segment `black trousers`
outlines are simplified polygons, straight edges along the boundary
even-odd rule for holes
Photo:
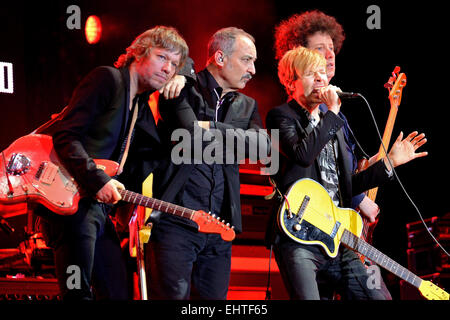
[[[60,216],[50,212],[44,207],[38,208],[35,213],[40,217],[39,229],[43,234],[48,246],[54,249],[56,274],[63,299],[68,300],[82,300],[101,299],[123,300],[128,298],[126,270],[119,239],[108,213],[107,207],[92,199],[84,198],[80,201],[78,210],[74,215],[66,216]]]
[[[333,292],[335,288],[340,292],[343,299],[348,300],[383,300],[387,299],[380,287],[372,286],[368,272],[355,252],[343,246],[339,248],[339,252],[336,258],[329,258],[318,246],[312,245],[304,245],[283,237],[274,247],[275,256],[284,283],[289,293],[291,299],[308,300],[321,300],[318,281],[319,275],[321,280],[325,281]],[[322,290],[325,284],[322,283]]]
[[[188,299],[217,300],[225,300],[227,297],[231,266],[231,242],[227,242],[221,239],[220,235],[200,233],[193,228],[161,219],[153,228],[151,238],[146,251],[146,262],[149,269],[149,295],[150,299],[184,300]]]

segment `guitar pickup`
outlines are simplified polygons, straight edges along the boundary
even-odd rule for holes
[[[42,162],[36,174],[36,178],[41,182],[49,185],[52,184],[59,170],[59,167],[54,164],[50,162]]]
[[[306,209],[307,205],[309,204],[310,198],[307,194],[304,198],[297,214],[297,219],[299,222],[302,218]]]
[[[330,235],[331,238],[335,238],[336,235],[341,225],[342,224],[338,221],[337,220]]]

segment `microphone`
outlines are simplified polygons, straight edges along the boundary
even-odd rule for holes
[[[347,92],[337,91],[336,92],[339,97],[339,98],[346,99],[356,98],[360,95],[357,93],[351,92]]]

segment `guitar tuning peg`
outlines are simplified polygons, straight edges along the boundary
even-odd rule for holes
[[[391,77],[388,82],[384,84],[384,87],[389,90],[393,87],[393,81]]]
[[[231,225],[228,223],[225,225],[228,227]]]

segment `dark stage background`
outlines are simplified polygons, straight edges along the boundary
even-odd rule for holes
[[[190,46],[190,55],[196,62],[197,72],[203,68],[206,55],[206,43],[209,36],[219,28],[234,25],[242,28],[255,36],[258,52],[257,73],[244,92],[258,100],[261,115],[263,119],[271,108],[284,102],[285,94],[278,82],[273,51],[273,32],[275,24],[295,13],[317,8],[337,18],[346,31],[346,40],[337,59],[337,71],[333,82],[344,90],[362,93],[370,103],[382,133],[390,108],[384,84],[397,64],[408,78],[394,128],[393,141],[402,129],[406,133],[416,130],[425,132],[429,141],[424,149],[429,151],[429,156],[412,162],[398,169],[398,173],[406,188],[425,218],[443,215],[450,211],[446,184],[449,180],[448,160],[448,103],[445,77],[448,72],[446,49],[448,22],[448,10],[438,1],[417,2],[373,1],[312,1],[238,0],[216,1],[187,0],[179,1],[113,1],[73,1],[40,1],[36,3],[2,1],[0,8],[0,61],[14,63],[14,94],[0,93],[0,150],[4,149],[17,138],[30,132],[67,104],[72,91],[81,78],[97,65],[111,65],[138,34],[157,24],[172,25],[182,33]],[[381,217],[375,236],[375,246],[406,267],[406,223],[419,220],[419,216],[396,182],[379,189],[377,201],[381,208]],[[367,152],[372,155],[378,151],[380,143],[367,108],[361,100],[344,103],[342,110],[347,116],[354,131]],[[103,34],[99,44],[89,45],[84,36],[84,23],[91,13],[99,16],[103,25]],[[77,4],[81,10],[81,30],[69,30],[65,24],[71,14],[66,13],[67,6]],[[381,8],[381,29],[370,30],[366,23],[370,15],[365,11],[373,3]]]

